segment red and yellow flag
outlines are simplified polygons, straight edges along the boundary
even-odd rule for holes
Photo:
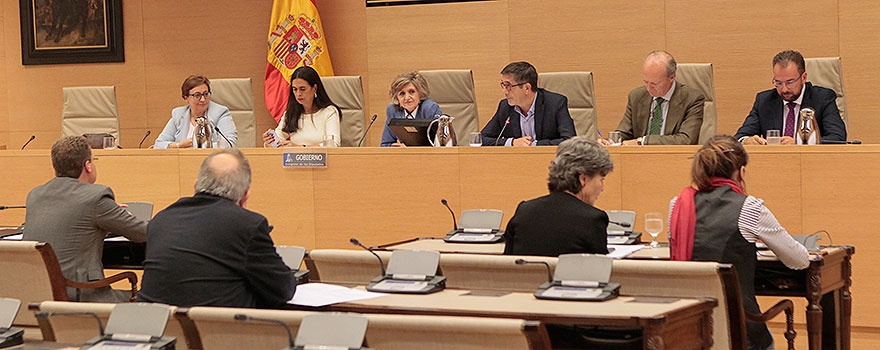
[[[278,122],[285,111],[289,94],[291,73],[297,68],[304,65],[313,67],[320,76],[333,76],[333,70],[324,35],[323,27],[317,9],[315,0],[274,0],[269,29],[267,62],[265,80],[265,103],[270,113]]]

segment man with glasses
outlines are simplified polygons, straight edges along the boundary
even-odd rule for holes
[[[833,90],[813,85],[807,81],[804,58],[798,51],[786,50],[777,54],[772,60],[773,78],[772,83],[776,88],[758,93],[752,109],[734,137],[745,144],[767,144],[765,137],[767,130],[780,130],[781,144],[795,144],[796,127],[800,110],[809,107],[815,110],[815,115],[822,140],[846,141],[846,129],[836,104],[836,94]]]
[[[117,204],[112,190],[107,186],[95,184],[97,177],[96,160],[85,138],[81,136],[61,137],[51,148],[51,158],[56,177],[30,191],[27,197],[26,220],[23,231],[23,240],[46,242],[50,244],[58,259],[63,277],[73,281],[88,282],[104,278],[103,266],[101,262],[104,238],[110,233],[121,235],[136,243],[146,241],[147,222],[135,217]],[[130,298],[130,291],[115,291],[108,287],[94,289],[81,289],[67,288],[68,298],[73,301],[125,302]]]
[[[576,134],[573,121],[569,113],[567,105],[567,98],[563,95],[538,88],[537,83],[538,79],[536,69],[527,62],[514,62],[507,65],[501,72],[501,88],[506,98],[500,102],[495,114],[481,132],[483,146],[520,146],[557,145]]]
[[[624,145],[680,145],[697,144],[703,120],[703,106],[705,98],[701,92],[675,81],[677,64],[672,55],[667,52],[658,50],[650,52],[643,60],[643,76],[644,86],[634,89],[629,93],[626,111],[616,130],[621,132]],[[608,145],[608,140],[600,140],[603,144]]]

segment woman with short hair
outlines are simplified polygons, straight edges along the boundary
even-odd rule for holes
[[[427,82],[422,75],[417,72],[408,72],[400,75],[392,82],[390,92],[391,103],[386,107],[386,122],[381,141],[381,147],[387,147],[391,146],[406,147],[389,128],[389,124],[391,120],[397,118],[420,119],[424,118],[435,119],[440,116],[442,112],[438,104],[429,98],[430,91]]]
[[[172,116],[161,133],[155,141],[154,148],[192,148],[195,129],[197,119],[203,117],[211,124],[212,142],[217,142],[218,148],[234,147],[237,141],[237,131],[231,113],[227,107],[210,101],[211,90],[208,78],[202,75],[191,75],[185,79],[181,87],[182,98],[188,105],[172,109]],[[220,135],[213,130],[214,125],[223,133]]]

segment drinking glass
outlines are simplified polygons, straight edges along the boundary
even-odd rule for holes
[[[656,248],[658,246],[657,237],[663,230],[663,220],[661,214],[657,212],[651,212],[645,214],[645,229],[652,237],[652,241],[650,244],[651,248]]]
[[[780,130],[767,130],[766,133],[766,140],[768,145],[777,145],[781,144]]]
[[[103,149],[117,149],[115,137],[111,136],[107,136],[103,138]]]
[[[611,131],[609,134],[609,141],[611,145],[618,146],[622,144],[622,133],[619,131]]]
[[[478,132],[470,132],[468,138],[469,146],[474,147],[480,147],[482,144],[482,137],[480,133]]]
[[[335,136],[336,135],[325,135],[321,144],[322,147],[336,147]]]

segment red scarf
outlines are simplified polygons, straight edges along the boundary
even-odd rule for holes
[[[694,196],[699,191],[692,187],[685,187],[678,196],[671,213],[670,222],[670,254],[671,260],[678,261],[690,261],[692,257],[696,217]],[[710,178],[712,189],[723,186],[728,185],[736,192],[741,194],[745,194],[740,185],[731,179],[716,177]]]

